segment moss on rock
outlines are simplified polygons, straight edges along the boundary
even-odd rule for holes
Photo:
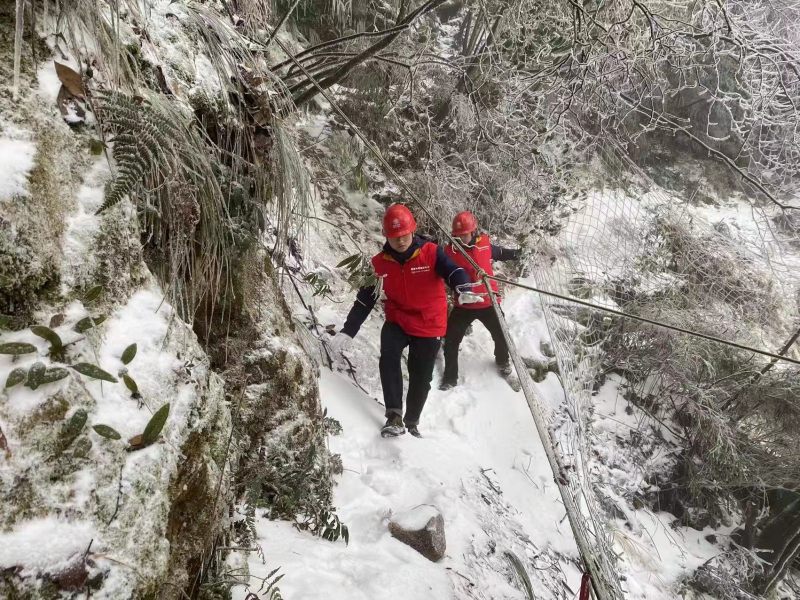
[[[217,462],[214,457],[226,453],[231,424],[229,414],[222,406],[223,390],[222,381],[212,374],[210,392],[219,402],[208,402],[209,412],[206,416],[206,427],[192,432],[182,447],[182,453],[185,458],[170,486],[170,507],[166,528],[166,537],[170,544],[169,569],[167,580],[175,586],[174,590],[162,589],[160,598],[182,598],[181,590],[198,590],[205,567],[205,563],[212,554],[219,535],[227,523],[228,508],[232,500],[229,486],[224,485],[230,476],[225,458]]]
[[[53,122],[32,117],[31,121],[34,125],[32,136],[36,149],[33,168],[29,173],[26,193],[16,195],[5,202],[4,218],[0,218],[0,312],[28,319],[42,302],[53,301],[58,297],[62,254],[61,244],[67,221],[66,216],[72,204],[71,192],[74,186],[69,158],[74,145],[69,133]]]
[[[44,263],[38,260],[34,242],[24,230],[18,232],[4,219],[0,216],[0,313],[16,316],[24,322],[30,322],[34,310],[43,296],[50,295],[56,290],[58,279],[58,270],[54,262]]]
[[[100,230],[95,240],[93,252],[95,263],[94,270],[90,281],[84,282],[86,286],[93,285],[102,285],[104,290],[104,300],[116,303],[125,301],[132,290],[142,286],[146,282],[147,274],[143,260],[138,228],[135,218],[127,206],[118,206],[105,214],[101,222]]]

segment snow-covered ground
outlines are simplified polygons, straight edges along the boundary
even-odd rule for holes
[[[8,201],[14,195],[24,193],[27,187],[27,177],[34,165],[35,145],[27,139],[27,132],[11,130],[0,137],[0,203]]]
[[[527,598],[525,587],[511,563],[518,557],[531,580],[535,599],[577,598],[582,569],[573,535],[525,399],[495,373],[490,336],[479,323],[461,345],[460,386],[443,393],[436,388],[443,368],[440,359],[420,427],[424,438],[382,439],[377,432],[384,419],[377,365],[382,314],[377,307],[346,354],[356,371],[348,375],[348,364],[340,359],[320,377],[320,394],[329,415],[342,423],[343,433],[330,439],[330,450],[341,455],[344,470],[333,496],[337,514],[349,529],[349,544],[325,542],[284,522],[257,519],[257,532],[265,556],[249,555],[252,591],[259,589],[261,579],[280,567],[279,585],[283,598],[482,598]],[[654,512],[633,499],[654,492],[646,476],[670,470],[679,444],[671,433],[625,399],[621,380],[612,374],[581,409],[590,420],[586,472],[602,500],[602,515],[618,558],[616,569],[626,598],[654,600],[701,596],[685,585],[699,567],[726,551],[735,523],[701,531],[682,526],[672,514]],[[675,202],[656,186],[646,193],[596,189],[567,213],[563,231],[547,243],[557,261],[537,274],[559,290],[577,275],[601,280],[637,269],[637,257],[649,248],[644,236],[656,216]],[[311,210],[326,221],[315,220],[303,245],[302,269],[324,277],[333,290],[334,300],[303,295],[320,325],[341,327],[354,296],[343,281],[345,273],[333,266],[357,248],[370,256],[382,245],[379,222],[384,207],[370,197],[341,187],[342,201],[315,201]],[[421,505],[433,505],[443,513],[448,548],[444,560],[434,564],[389,535],[390,517]],[[520,355],[535,362],[546,362],[541,343],[553,341],[538,296],[522,289],[506,289],[503,307]],[[753,245],[761,231],[738,199],[712,207],[684,206],[675,217],[708,232],[724,220]],[[570,414],[560,376],[552,372],[535,387],[544,407],[569,425]],[[316,141],[329,133],[316,116],[300,126]],[[673,283],[666,274],[663,281],[643,280],[641,285],[658,290]],[[592,289],[591,301],[616,307],[612,299]],[[296,320],[308,325],[309,315],[295,298]],[[245,599],[247,588],[236,588],[234,598]]]
[[[377,336],[383,320],[377,308],[357,337],[349,356],[356,367],[356,378],[373,393],[364,394],[346,373],[323,369],[319,388],[328,414],[342,422],[343,433],[330,439],[330,451],[341,454],[344,469],[333,498],[339,517],[349,527],[349,545],[321,540],[286,523],[260,518],[256,524],[265,560],[253,554],[249,560],[252,590],[259,589],[259,579],[278,567],[285,577],[278,584],[284,598],[442,599],[447,598],[527,598],[524,589],[509,561],[512,553],[525,565],[536,599],[577,598],[581,574],[576,546],[559,495],[522,393],[515,392],[495,372],[489,334],[478,324],[462,344],[460,386],[442,393],[436,387],[442,370],[439,363],[420,427],[425,438],[382,439],[378,431],[384,419],[377,373]],[[704,538],[713,533],[723,542],[725,533],[673,527],[674,516],[624,507],[625,516],[612,522],[626,597],[634,599],[674,599],[679,581],[722,550]],[[640,427],[644,417],[623,399],[611,378],[595,399],[596,446],[604,452],[603,480],[646,486],[619,443]],[[447,538],[447,557],[434,564],[389,535],[388,517],[420,505],[434,505],[443,513]],[[549,334],[536,296],[515,289],[506,296],[505,312],[522,355],[540,359],[539,344]],[[557,408],[565,399],[559,378],[551,372],[536,388],[546,405]],[[321,323],[341,323],[350,302],[318,307]],[[247,591],[240,587],[233,598],[244,600]]]
[[[350,530],[350,544],[328,543],[296,530],[288,523],[259,520],[258,528],[267,564],[254,555],[250,560],[251,573],[262,577],[279,565],[285,575],[279,586],[285,598],[457,598],[459,587],[470,581],[475,587],[472,598],[526,598],[521,587],[512,586],[513,572],[503,552],[521,553],[521,561],[538,565],[546,576],[533,584],[537,598],[569,597],[578,588],[580,575],[573,563],[577,555],[561,502],[523,397],[496,374],[492,353],[477,351],[492,347],[488,332],[476,330],[464,345],[461,385],[451,391],[432,390],[420,426],[424,438],[381,439],[378,428],[384,423],[383,406],[357,388],[346,374],[324,370],[320,383],[323,405],[343,425],[343,433],[330,439],[331,452],[341,453],[344,469],[335,493],[336,512]],[[447,538],[447,557],[436,565],[390,536],[387,526],[389,516],[425,504],[436,506],[444,515]],[[540,386],[550,396],[560,394],[557,380],[552,376]],[[358,370],[374,369],[376,364],[365,364]]]
[[[348,376],[343,362],[322,371],[319,390],[328,414],[342,423],[343,433],[330,439],[330,450],[341,455],[344,469],[335,492],[336,513],[349,528],[349,545],[324,541],[285,523],[259,519],[257,525],[264,561],[255,553],[248,556],[253,587],[277,567],[281,569],[280,589],[285,598],[525,598],[524,586],[512,565],[515,559],[525,566],[536,598],[576,598],[581,574],[577,551],[553,478],[524,399],[495,374],[488,333],[478,324],[462,346],[461,385],[445,393],[436,390],[441,364],[420,426],[425,438],[380,439],[377,431],[383,419],[377,370],[378,335],[382,319],[377,309],[349,352],[363,393]],[[86,389],[78,403],[87,409],[90,424],[111,424],[126,438],[141,431],[162,397],[174,398],[164,443],[128,457],[106,451],[112,445],[87,430],[93,464],[82,465],[60,498],[49,490],[53,506],[93,518],[92,523],[26,519],[0,535],[0,568],[21,567],[51,573],[94,541],[94,550],[134,546],[129,530],[154,525],[134,503],[133,489],[149,500],[152,481],[174,471],[188,427],[170,427],[178,422],[196,425],[191,410],[206,391],[184,371],[194,364],[179,359],[177,347],[161,347],[172,317],[156,288],[140,291],[111,314],[95,347],[81,349],[82,357],[118,372],[122,350],[135,340],[140,352],[132,366],[146,401],[140,408],[120,384],[113,388],[73,376],[35,391],[19,386],[3,392],[0,422],[15,453],[0,465],[0,486],[12,487],[12,465],[33,469],[44,454],[18,455],[15,428],[53,394],[74,384]],[[673,516],[630,507],[625,499],[647,487],[643,467],[625,447],[632,434],[647,429],[646,417],[622,398],[617,380],[610,378],[593,399],[592,447],[597,456],[593,473],[618,510],[611,522],[623,585],[630,598],[674,598],[683,578],[722,551],[731,529],[698,531],[675,526]],[[585,203],[565,233],[592,250],[580,272],[589,278],[620,276],[636,254],[626,243],[640,248],[639,217],[658,200],[642,196],[640,205],[598,194]],[[160,0],[147,17],[151,35],[143,41],[142,56],[161,69],[175,95],[184,98],[202,89],[212,95],[221,88],[217,72],[181,27],[187,11],[169,0]],[[84,280],[91,269],[86,253],[95,241],[99,222],[93,215],[109,171],[102,159],[97,159],[77,197],[78,205],[67,218],[62,283],[72,285]],[[448,551],[441,563],[432,563],[388,534],[388,518],[420,505],[435,505],[445,517]],[[0,205],[26,192],[26,179],[34,165],[35,149],[26,130],[6,128],[0,141]],[[549,340],[549,330],[535,295],[512,289],[505,300],[508,321],[522,356],[541,361],[540,342]],[[373,253],[380,242],[378,220],[383,207],[368,196],[343,190],[345,205],[317,205],[317,214],[345,227]],[[686,209],[686,215],[724,224],[732,237],[756,245],[770,221],[743,202]],[[333,265],[355,250],[351,241],[333,228],[315,222],[306,258],[308,273],[333,274]],[[341,276],[331,277],[339,304],[310,299],[321,323],[341,325],[353,295],[343,291]],[[36,357],[0,360],[0,384],[15,366],[29,366],[49,350],[42,340],[26,332],[3,335],[1,341],[24,341],[36,345]],[[565,404],[561,380],[551,372],[536,388],[546,406],[556,412]],[[60,87],[52,60],[39,69],[39,93],[53,105]],[[89,311],[76,301],[57,332],[65,335]],[[458,26],[451,22],[436,39],[438,52],[447,57]],[[314,116],[304,127],[313,139],[324,134],[326,117]],[[668,436],[651,461],[669,461]],[[796,271],[797,261],[786,263],[777,255],[778,270]],[[580,262],[582,248],[572,244],[571,266]],[[651,290],[672,281],[643,281]],[[150,553],[164,555],[167,547],[162,543]],[[612,303],[606,296],[594,296],[595,303]],[[41,545],[48,532],[57,544]],[[240,587],[233,597],[244,598],[248,592]],[[297,304],[298,322],[308,318]],[[122,497],[120,516],[112,507]],[[193,375],[207,375],[205,363]],[[115,577],[120,590],[128,581]],[[109,516],[114,526],[100,526]]]

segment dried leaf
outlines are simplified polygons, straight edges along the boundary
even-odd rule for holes
[[[57,585],[59,589],[71,592],[80,592],[86,589],[86,584],[89,574],[85,557],[80,557],[74,561],[61,571],[53,575],[52,578]]]
[[[68,105],[74,104],[75,99],[74,97],[63,84],[62,84],[57,95],[56,102],[59,109],[65,120],[69,113]]]
[[[25,354],[33,353],[37,351],[36,347],[29,343],[13,342],[9,343],[0,344],[0,354],[20,355]]]
[[[133,360],[136,355],[137,351],[137,344],[133,343],[126,348],[123,353],[121,359],[123,364],[127,365]]]
[[[60,314],[53,315],[50,320],[49,325],[50,328],[54,328],[58,327],[62,325],[65,319],[65,315],[62,313],[58,313]]]
[[[114,383],[118,381],[114,376],[100,368],[99,366],[89,363],[78,363],[80,364],[73,365],[72,368],[83,375],[97,379]]]
[[[68,66],[55,61],[55,67],[58,78],[70,94],[80,99],[84,99],[84,85],[81,75]]]
[[[7,389],[25,381],[27,375],[27,371],[23,368],[19,367],[12,370],[9,375],[6,381],[5,388]]]
[[[170,406],[168,402],[158,410],[152,417],[148,423],[142,435],[142,441],[145,445],[149,445],[155,442],[158,438],[165,424],[168,417]]]
[[[78,123],[85,122],[86,113],[84,109],[80,104],[78,99],[70,93],[66,87],[62,85],[59,90],[56,101],[58,107],[65,122],[69,125],[74,125]]]
[[[143,442],[143,434],[139,434],[134,436],[128,440],[129,446],[126,451],[133,451],[141,449],[145,447],[145,445]]]
[[[51,345],[52,349],[58,350],[63,346],[63,342],[56,332],[49,328],[41,325],[35,325],[30,328],[32,333],[48,341]]]
[[[104,438],[113,440],[117,440],[121,439],[121,435],[114,429],[109,426],[102,424],[97,425],[93,426],[93,430],[99,435]]]
[[[83,333],[94,327],[98,326],[106,320],[105,316],[99,315],[101,316],[93,317],[89,316],[82,319],[75,324],[74,329],[77,333]]]

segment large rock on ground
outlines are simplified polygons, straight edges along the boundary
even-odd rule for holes
[[[446,541],[443,516],[435,507],[428,505],[422,505],[395,516],[389,523],[389,530],[393,537],[410,546],[430,560],[435,562],[444,557],[446,549]]]

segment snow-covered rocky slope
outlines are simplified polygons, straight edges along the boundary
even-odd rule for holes
[[[280,591],[286,598],[527,598],[516,558],[530,578],[534,598],[576,598],[583,570],[559,494],[522,394],[513,390],[494,370],[491,336],[478,324],[462,345],[460,386],[445,392],[435,389],[442,371],[439,363],[420,427],[424,438],[381,439],[378,432],[383,417],[377,362],[382,315],[377,307],[343,358],[334,357],[333,370],[323,369],[320,382],[321,398],[329,416],[341,422],[343,433],[330,437],[330,450],[341,456],[343,468],[333,496],[338,515],[349,528],[349,545],[327,543],[295,530],[289,524],[258,518],[257,529],[264,557],[250,556],[250,573],[261,578],[280,567]],[[669,471],[678,448],[675,438],[627,398],[620,377],[612,374],[597,386],[589,419],[592,479],[604,491],[603,516],[612,535],[623,589],[631,599],[665,599],[695,594],[686,584],[700,566],[725,553],[734,522],[698,529],[686,526],[670,513],[654,511],[631,499],[652,492],[649,474]],[[334,291],[334,302],[303,293],[303,302],[313,308],[313,318],[292,290],[290,296],[296,315],[313,329],[313,319],[323,326],[342,324],[353,297],[334,264],[357,249],[354,240],[367,252],[378,249],[381,204],[351,191],[346,204],[333,202],[315,207],[327,222],[315,221],[304,247],[302,268],[323,276]],[[519,350],[532,363],[546,364],[552,351],[550,333],[537,295],[520,289],[507,289],[503,307]],[[434,505],[444,516],[448,545],[445,560],[434,564],[390,536],[387,525],[391,516],[421,505]],[[535,387],[547,409],[557,415],[567,411],[561,377],[548,371]],[[720,206],[717,214],[705,206],[694,219],[731,217],[731,207]],[[591,193],[595,203],[608,200],[608,192]],[[586,199],[579,209],[591,212],[592,202]],[[233,596],[244,599],[247,589],[242,586]],[[644,218],[647,199],[635,212]],[[259,579],[252,579],[249,589],[258,590]],[[530,275],[519,281],[536,285]],[[608,238],[609,248],[619,248]]]

